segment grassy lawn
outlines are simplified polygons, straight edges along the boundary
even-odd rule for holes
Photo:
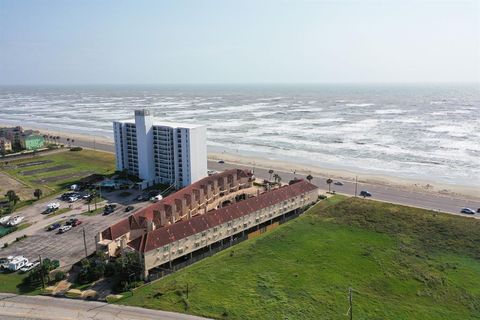
[[[94,173],[108,175],[113,173],[115,169],[114,155],[109,153],[101,152],[90,150],[84,150],[76,152],[68,151],[47,155],[40,155],[32,158],[9,162],[9,166],[0,170],[21,181],[33,189],[38,188],[43,189],[43,196],[59,192],[67,186],[77,181],[82,178]]]
[[[348,301],[348,288],[353,287],[354,319],[480,319],[480,221],[418,209],[367,200],[335,196],[312,207],[308,213],[257,238],[242,243],[195,264],[150,285],[135,291],[133,295],[117,302],[128,305],[183,312],[220,319],[347,319]],[[187,299],[187,282],[189,290]]]
[[[25,286],[22,282],[24,278],[29,274],[24,272],[23,274],[17,273],[0,273],[0,292],[5,293],[24,294],[35,295],[41,293],[41,287],[37,287],[33,288],[34,287]]]
[[[95,210],[93,206],[93,204],[91,210],[92,211],[86,211],[80,214],[87,216],[94,216],[98,214],[103,213],[104,209],[102,205],[102,207],[99,207]]]

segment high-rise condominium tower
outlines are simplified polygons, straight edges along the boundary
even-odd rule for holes
[[[142,186],[147,187],[155,183],[174,184],[177,188],[186,186],[206,176],[207,170],[206,127],[202,125],[196,125],[162,122],[152,116],[149,110],[135,110],[135,119],[113,122],[116,158],[116,168],[120,171],[125,171],[137,176],[144,181]]]

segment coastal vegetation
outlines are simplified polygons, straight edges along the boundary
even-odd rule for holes
[[[137,290],[117,303],[143,307],[183,312],[220,319],[345,319],[348,308],[348,289],[353,288],[354,319],[478,319],[480,315],[480,248],[480,221],[426,210],[361,199],[334,196],[320,202],[300,217],[254,239],[246,241]]]
[[[53,154],[41,155],[26,159],[4,162],[0,167],[0,173],[11,179],[3,179],[0,183],[0,190],[11,190],[16,191],[15,188],[19,189],[17,192],[21,204],[25,204],[26,201],[33,201],[49,195],[56,194],[69,185],[83,178],[93,174],[99,174],[108,175],[114,173],[115,167],[113,154],[88,150],[83,150],[75,152],[62,151]],[[14,185],[14,182],[19,183],[21,185]],[[20,190],[20,187],[28,190]]]

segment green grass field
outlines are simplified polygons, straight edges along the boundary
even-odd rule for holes
[[[109,153],[101,152],[90,150],[83,150],[78,152],[66,151],[48,155],[39,155],[32,158],[9,162],[9,164],[3,171],[34,189],[40,187],[43,191],[43,196],[59,192],[67,186],[82,178],[94,173],[101,174],[112,174],[115,169],[114,155]],[[49,161],[35,165],[21,166],[34,162],[42,162]]]
[[[23,284],[23,280],[29,273],[20,273],[16,272],[14,273],[0,273],[0,292],[4,293],[25,294],[32,295],[36,295],[41,293],[41,287],[30,287]]]
[[[321,202],[304,215],[262,236],[242,243],[135,291],[133,295],[117,302],[128,305],[183,312],[220,319],[348,319],[348,288],[353,287],[354,319],[480,319],[480,221],[418,209],[354,198],[345,199],[338,196]]]

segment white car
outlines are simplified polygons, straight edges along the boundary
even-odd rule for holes
[[[73,197],[69,197],[68,201],[71,203],[78,201],[78,197],[72,196]]]
[[[70,225],[66,225],[59,228],[59,233],[64,233],[70,230],[71,228],[72,230],[72,226]]]
[[[52,202],[53,203],[49,203],[47,206],[47,209],[54,210],[55,210],[59,209],[60,205],[58,202]]]
[[[1,218],[0,219],[0,224],[7,224],[8,220],[9,221],[11,217],[12,216],[9,215],[5,216]]]
[[[158,196],[151,197],[150,200],[152,202],[157,202],[163,199],[162,195],[156,195]]]
[[[15,226],[21,223],[24,219],[24,217],[18,216],[14,216],[14,217],[10,219],[7,223],[8,226]]]
[[[19,270],[22,272],[27,272],[33,269],[39,265],[41,263],[38,261],[33,261],[35,262],[30,262],[26,264],[24,264],[26,265]]]
[[[344,185],[341,181],[337,181],[333,183],[338,186],[343,186]]]

